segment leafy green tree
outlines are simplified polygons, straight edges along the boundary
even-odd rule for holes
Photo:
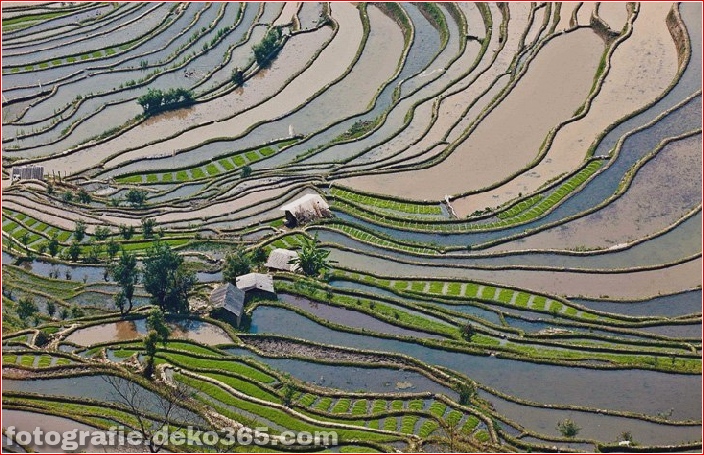
[[[84,204],[88,204],[93,201],[91,196],[85,189],[81,188],[77,193],[77,197],[80,202]]]
[[[67,253],[69,258],[72,262],[76,262],[78,259],[81,253],[81,248],[79,242],[75,239],[68,248],[68,249]]]
[[[148,239],[153,238],[154,234],[154,229],[156,225],[156,220],[153,218],[143,218],[141,224],[142,222],[143,238]]]
[[[252,262],[249,256],[245,252],[243,248],[238,248],[237,250],[233,251],[226,255],[223,270],[223,280],[234,283],[237,276],[243,275],[249,273],[251,270]]]
[[[244,82],[244,75],[243,71],[239,68],[235,68],[237,69],[233,70],[232,77],[232,81],[235,85],[240,86],[242,86]]]
[[[107,239],[110,236],[111,232],[109,228],[105,226],[100,226],[95,229],[94,235],[95,237],[98,241],[103,241]]]
[[[164,312],[184,313],[188,311],[188,295],[197,282],[195,272],[188,270],[185,266],[183,258],[173,251],[169,245],[160,241],[157,241],[147,249],[144,261],[143,282],[145,289],[151,296],[152,303],[158,306]]]
[[[287,407],[291,406],[294,397],[296,393],[296,390],[292,383],[290,379],[287,375],[282,382],[283,382],[280,392],[282,399],[282,404]]]
[[[143,109],[143,112],[146,113],[156,112],[161,106],[163,102],[163,93],[161,90],[157,90],[150,88],[147,93],[137,98],[137,101]]]
[[[124,240],[130,240],[134,234],[135,231],[134,226],[120,225],[119,228],[120,233]]]
[[[25,232],[21,235],[20,240],[23,245],[25,251],[25,255],[29,256],[29,248],[28,244],[29,244],[30,235],[28,231],[23,231]]]
[[[119,243],[116,240],[112,239],[107,242],[106,247],[106,251],[111,261],[112,260],[113,260],[115,256],[119,251],[120,247]]]
[[[47,314],[51,317],[53,317],[56,312],[56,305],[53,301],[49,300],[46,304],[46,308]]]
[[[252,168],[248,165],[245,165],[241,170],[241,176],[242,178],[246,178],[250,176],[252,172]]]
[[[306,275],[316,277],[325,272],[330,268],[330,262],[328,258],[330,251],[322,249],[319,247],[317,235],[313,240],[305,238],[304,243],[298,257],[291,259],[288,264],[297,265],[302,272]]]
[[[192,104],[194,100],[192,91],[182,88],[172,88],[164,92],[159,89],[149,89],[146,94],[138,97],[137,101],[143,109],[144,114],[148,116],[163,110],[170,109],[185,105]]]
[[[152,378],[154,371],[154,357],[157,352],[157,344],[159,341],[159,335],[154,331],[150,331],[144,339],[146,362],[145,368],[143,373],[145,377],[149,379]]]
[[[90,241],[88,245],[88,249],[87,258],[89,262],[94,263],[99,262],[99,258],[103,251],[103,245],[94,241]]]
[[[33,298],[29,297],[23,297],[19,299],[17,306],[17,314],[20,319],[26,320],[35,315],[38,311],[38,307]]]
[[[73,305],[70,310],[72,319],[73,318],[80,318],[85,316],[85,311],[80,307],[76,305]]]
[[[41,242],[37,247],[37,252],[42,255],[45,254],[48,249],[48,242]]]
[[[251,261],[254,265],[261,265],[265,263],[267,259],[267,255],[266,251],[263,247],[259,246],[254,249],[250,255]]]
[[[110,267],[110,272],[113,278],[120,286],[121,290],[115,297],[115,303],[122,315],[128,313],[132,310],[135,285],[139,282],[140,275],[140,271],[137,264],[137,260],[135,255],[123,250],[116,263]],[[125,305],[128,305],[126,312]]]
[[[58,252],[60,245],[56,237],[57,236],[51,236],[53,237],[49,240],[48,247],[48,251],[51,257],[55,257]]]
[[[281,38],[281,31],[280,27],[272,27],[267,33],[262,42],[253,46],[256,61],[261,68],[266,67],[276,55],[279,49],[279,41]]]
[[[125,198],[127,202],[134,206],[143,206],[146,200],[147,192],[141,189],[132,188],[127,191]]]
[[[476,386],[472,383],[467,382],[463,382],[460,386],[459,395],[459,405],[469,405],[471,400],[476,394]]]
[[[171,331],[166,323],[164,313],[159,309],[153,309],[149,314],[147,318],[147,328],[151,331],[153,331],[157,333],[159,341],[165,346]]]
[[[80,242],[85,238],[86,232],[86,227],[85,223],[81,220],[78,220],[75,225],[74,232],[74,239],[79,242]]]
[[[578,434],[581,429],[575,422],[570,419],[566,418],[566,419],[559,421],[557,425],[557,428],[564,437],[573,438]]]

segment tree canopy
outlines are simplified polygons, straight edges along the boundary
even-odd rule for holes
[[[304,274],[310,276],[317,276],[327,271],[331,267],[328,258],[330,251],[322,249],[319,247],[317,235],[312,239],[306,238],[298,256],[290,260],[289,264],[297,265]]]
[[[115,295],[115,303],[121,313],[129,313],[133,305],[133,298],[135,285],[139,282],[140,271],[137,265],[136,256],[123,250],[118,259],[117,263],[110,267],[110,271],[113,278],[120,285],[121,289],[119,293]],[[125,304],[129,305],[125,312]]]
[[[197,281],[195,273],[188,270],[185,266],[183,258],[173,251],[169,245],[157,240],[152,246],[147,249],[144,261],[143,282],[145,290],[150,294],[152,303],[158,306],[164,312],[184,313],[188,311],[188,295]]]

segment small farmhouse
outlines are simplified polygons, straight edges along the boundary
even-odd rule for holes
[[[11,177],[12,182],[23,180],[33,179],[38,180],[43,180],[44,170],[43,166],[36,166],[31,164],[24,166],[16,166],[12,168]]]
[[[320,218],[328,217],[332,216],[327,202],[316,192],[311,194],[307,194],[297,199],[282,206],[281,209],[285,215],[285,224],[290,227],[294,227],[300,224],[304,224],[310,221]]]
[[[297,264],[290,264],[291,260],[298,258],[298,254],[296,251],[279,248],[276,248],[271,252],[265,265],[271,270],[281,270],[291,272],[295,272],[299,268]]]
[[[252,293],[275,294],[273,281],[273,277],[270,275],[258,273],[251,273],[236,277],[236,287],[248,294]]]
[[[212,307],[211,316],[218,319],[225,320],[237,328],[240,324],[244,308],[245,292],[230,283],[227,283],[216,288],[211,292],[210,301]]]

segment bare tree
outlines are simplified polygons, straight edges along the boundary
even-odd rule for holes
[[[169,438],[159,438],[155,436],[166,427],[170,432],[179,431],[185,427],[184,423],[192,413],[179,405],[190,399],[190,393],[187,387],[181,383],[171,386],[160,387],[159,393],[153,392],[136,382],[116,376],[106,375],[104,379],[112,388],[113,399],[127,408],[137,422],[138,426],[135,430],[141,433],[145,445],[151,453],[156,453],[162,450],[167,443]]]

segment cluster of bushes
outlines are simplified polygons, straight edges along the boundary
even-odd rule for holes
[[[253,49],[257,63],[261,68],[266,67],[277,54],[279,47],[279,42],[282,36],[281,29],[278,27],[273,27],[268,32],[262,42],[254,46]]]
[[[184,88],[172,88],[164,92],[159,89],[149,89],[147,93],[139,97],[137,101],[143,109],[145,115],[149,115],[163,111],[192,104],[194,101],[194,97],[192,91]]]

